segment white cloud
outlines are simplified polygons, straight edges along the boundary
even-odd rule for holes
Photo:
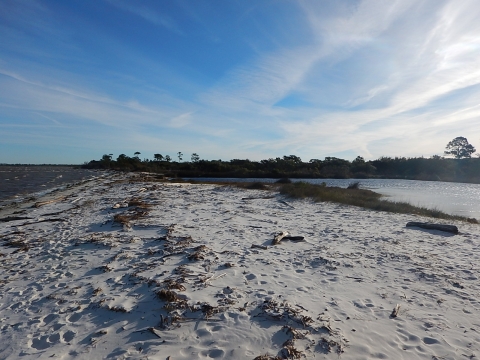
[[[134,2],[119,0],[105,0],[110,4],[123,10],[134,14],[142,18],[147,21],[156,25],[161,26],[177,34],[184,35],[177,23],[169,16],[165,14],[162,14],[155,10],[154,8],[145,6],[139,2]]]

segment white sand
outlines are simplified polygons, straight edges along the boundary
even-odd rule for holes
[[[128,176],[116,174],[87,186],[79,187],[63,201],[28,209],[17,215],[33,219],[0,223],[0,322],[0,359],[250,359],[267,354],[281,357],[298,354],[300,358],[336,359],[470,359],[480,353],[479,280],[478,282],[480,226],[456,222],[461,233],[457,235],[404,227],[408,221],[432,221],[415,216],[382,213],[341,205],[286,199],[279,195],[265,200],[266,192],[214,185],[185,185],[113,181]],[[133,211],[135,207],[112,209],[115,204],[122,204],[135,197],[153,205],[127,227],[112,222],[113,215]],[[305,242],[283,241],[274,247],[270,244],[275,234],[283,230],[305,237]],[[179,300],[169,303],[155,295],[169,283]],[[392,318],[391,314],[397,303],[400,307],[398,317]],[[252,244],[268,246],[267,250],[251,248]],[[63,219],[57,222],[37,222],[46,219]]]

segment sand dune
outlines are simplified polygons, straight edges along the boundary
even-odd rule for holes
[[[37,207],[24,205],[2,210],[2,217],[13,216],[28,218],[0,223],[0,290],[0,359],[261,359],[288,358],[345,359],[473,359],[480,351],[479,280],[479,225],[457,223],[459,235],[405,227],[408,221],[427,221],[418,216],[381,213],[342,205],[287,199],[278,194],[268,199],[262,190],[241,190],[230,186],[142,182],[133,175],[115,174],[39,201],[45,202]],[[279,245],[270,245],[274,236],[282,230],[305,241],[282,240]]]

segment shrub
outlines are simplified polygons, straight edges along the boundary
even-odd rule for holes
[[[353,182],[348,185],[347,189],[359,189],[360,187],[360,182],[356,181],[358,182]]]

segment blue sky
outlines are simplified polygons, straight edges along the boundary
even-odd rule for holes
[[[147,1],[143,0],[0,0],[0,163],[79,163],[111,154],[142,152],[140,158],[153,158],[154,153],[173,156],[180,150],[187,160],[194,151],[205,159],[248,158],[252,160],[295,154],[305,160],[335,156],[351,160],[359,155],[369,160],[384,156],[429,156],[442,153],[447,143],[455,137],[464,136],[480,150],[480,5],[477,0],[343,0],[302,1],[276,0]]]

